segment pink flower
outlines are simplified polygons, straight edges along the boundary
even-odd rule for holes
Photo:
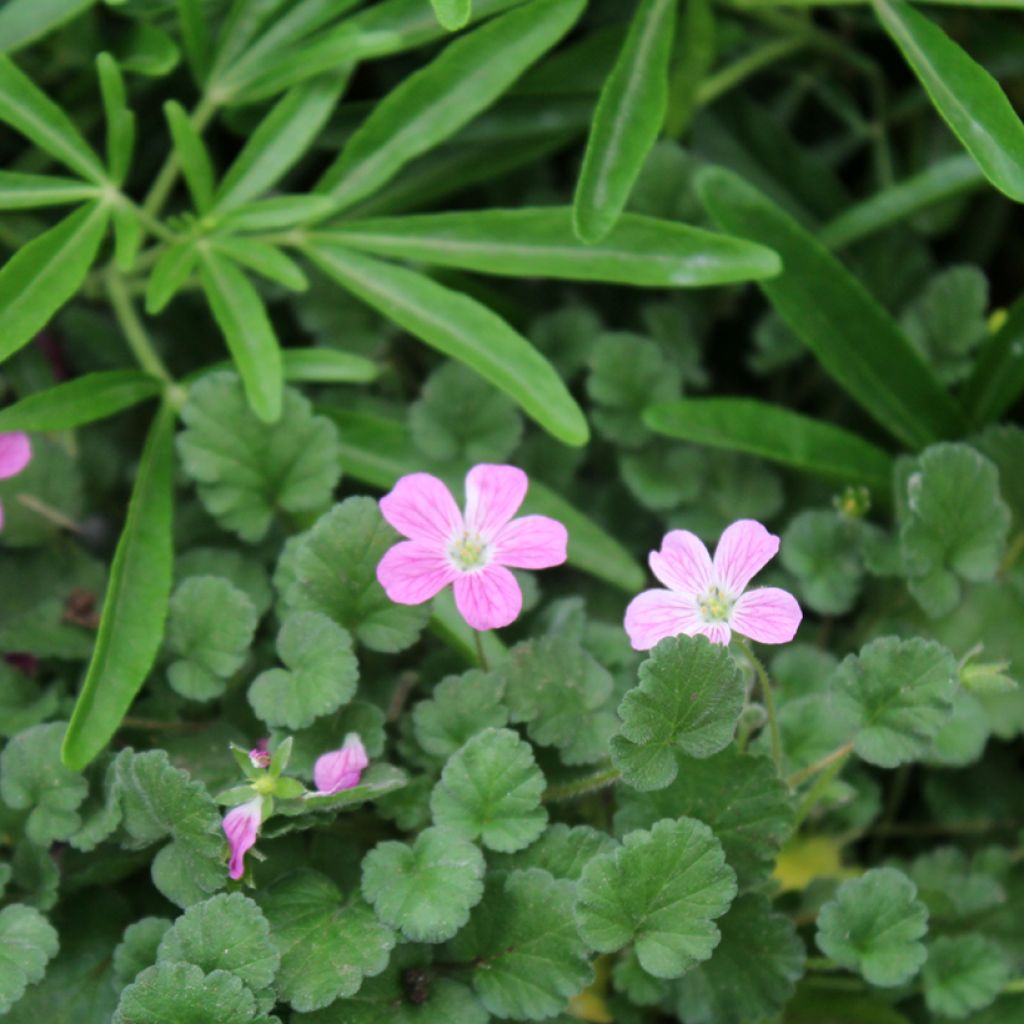
[[[507,626],[517,618],[522,608],[522,592],[509,568],[540,569],[556,566],[566,561],[567,531],[562,524],[546,516],[530,515],[512,519],[526,496],[528,477],[523,471],[513,466],[481,464],[470,470],[465,480],[466,506],[462,514],[445,483],[427,473],[405,475],[379,503],[384,518],[409,540],[394,545],[377,566],[377,577],[391,600],[401,604],[420,604],[432,598],[448,584],[453,584],[457,608],[471,628],[483,630]]]
[[[31,447],[28,435],[22,432],[0,433],[0,479],[4,479],[14,476],[23,471],[30,461],[32,456]],[[0,504],[0,529],[3,525],[3,508]]]
[[[322,794],[333,794],[355,787],[359,782],[362,773],[369,763],[365,749],[358,735],[353,732],[346,736],[344,744],[340,749],[320,756],[314,765],[314,781],[318,792]]]
[[[230,810],[223,819],[222,827],[228,841],[231,853],[229,865],[229,877],[235,880],[240,879],[244,873],[244,857],[247,851],[254,846],[262,820],[262,797],[256,796],[251,800]]]
[[[626,610],[625,627],[635,650],[647,650],[669,636],[704,634],[712,643],[728,645],[733,630],[760,643],[785,643],[793,638],[803,616],[794,596],[778,588],[745,589],[750,581],[778,551],[779,539],[756,520],[738,520],[723,532],[712,560],[703,542],[690,531],[673,530],[664,537],[660,551],[649,554],[650,569],[668,589],[650,589],[636,596]]]
[[[251,763],[254,767],[261,768],[265,768],[269,767],[272,758],[268,750],[268,738],[264,737],[257,741],[257,745],[248,752],[248,756]]]

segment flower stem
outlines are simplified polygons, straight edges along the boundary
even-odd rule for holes
[[[782,770],[782,751],[781,736],[778,723],[777,712],[771,680],[766,669],[754,652],[749,642],[743,638],[739,638],[739,642],[753,666],[758,677],[767,717],[771,743],[772,757],[777,771],[781,776]]]
[[[793,832],[797,830],[816,805],[828,787],[843,768],[849,755],[849,750],[841,756],[835,759],[821,772],[813,785],[808,791],[799,805],[793,826]]]
[[[795,788],[831,765],[836,761],[846,757],[853,751],[853,742],[844,744],[810,765],[790,775],[787,781],[791,787]]]
[[[620,779],[621,775],[619,770],[613,765],[591,774],[574,780],[549,787],[543,795],[542,800],[546,802],[556,802],[574,799],[603,788],[612,785]]]
[[[483,636],[482,632],[478,630],[473,630],[473,632],[479,666],[485,671],[489,671],[489,663],[485,651],[482,638]]]

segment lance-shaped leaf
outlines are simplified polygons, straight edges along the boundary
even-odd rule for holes
[[[43,978],[47,963],[57,954],[59,943],[57,932],[36,908],[14,903],[0,911],[0,1014],[5,1014],[22,995],[27,987]]]
[[[168,245],[158,258],[149,276],[146,289],[145,304],[146,312],[151,315],[158,314],[184,285],[198,264],[199,252],[193,240]]]
[[[889,314],[825,247],[777,205],[733,173],[716,167],[702,172],[697,183],[701,198],[717,224],[727,231],[775,249],[786,268],[779,277],[758,284],[783,320],[814,354],[825,369],[885,430],[915,449],[963,429],[963,415]]]
[[[258,895],[258,900],[271,926],[271,937],[282,958],[276,984],[279,998],[288,1002],[298,1011],[308,1011],[327,1006],[336,999],[355,995],[365,977],[372,977],[385,969],[396,940],[391,929],[378,922],[371,910],[360,901],[345,902],[338,887],[324,875],[311,871],[302,871],[286,876]]]
[[[367,854],[362,863],[362,893],[373,906],[379,919],[402,933],[409,941],[435,943],[450,939],[469,920],[469,912],[480,900],[483,894],[484,858],[476,845],[442,828],[434,827],[420,832],[412,846],[392,841],[380,843]]]
[[[177,101],[172,100],[164,103],[164,112],[167,119],[179,164],[197,211],[201,214],[208,212],[212,206],[214,190],[214,171],[212,161],[197,129],[186,111]]]
[[[0,56],[0,119],[44,151],[84,178],[98,184],[106,184],[106,174],[99,158],[81,135],[66,113],[21,72],[9,58]]]
[[[884,636],[867,644],[858,655],[849,655],[834,673],[833,684],[856,718],[857,730],[853,744],[858,755],[873,764],[889,768],[924,756],[930,744],[952,713],[952,698],[957,686],[957,666],[952,654],[939,643],[921,638],[904,640]]]
[[[99,201],[82,207],[19,249],[0,269],[0,319],[3,323],[3,334],[0,338],[0,360],[6,359],[25,345],[48,323],[51,318],[79,289],[95,258],[109,221],[109,207]]]
[[[147,969],[123,991],[111,1024],[204,1024],[215,1019],[219,1024],[262,1024],[268,1019],[258,1011],[254,995],[237,976],[227,971],[216,971],[206,974],[197,966],[185,963],[159,963]]]
[[[431,0],[435,14],[442,27],[449,31],[456,31],[466,26],[472,14],[472,0]]]
[[[1012,305],[1004,322],[983,346],[974,371],[964,388],[964,403],[970,412],[972,421],[979,425],[996,421],[1006,413],[1024,390],[1024,360],[1018,355],[1024,342],[1024,296]]]
[[[164,406],[154,419],[136,474],[127,516],[114,556],[94,652],[63,743],[62,758],[65,765],[80,770],[102,750],[113,735],[153,665],[161,643],[169,603],[173,573],[172,509],[173,505],[173,440],[175,420],[173,410]]]
[[[222,332],[244,385],[249,403],[256,415],[266,423],[275,423],[282,415],[283,373],[281,351],[262,299],[246,276],[231,259],[208,247],[201,251],[199,261],[199,277],[214,316]]]
[[[573,223],[577,235],[585,242],[597,242],[611,230],[626,204],[633,186],[662,127],[668,98],[669,65],[673,47],[677,3],[673,0],[642,0],[635,10],[619,56],[602,89],[595,113],[574,198]]]
[[[127,105],[123,76],[117,63],[109,53],[102,53],[97,56],[96,61],[107,128],[107,162],[112,180],[119,185],[124,181],[130,166],[135,142],[135,116]],[[132,219],[137,220],[134,211],[129,211]]]
[[[249,688],[248,699],[258,717],[270,726],[282,726],[292,730],[308,727],[318,718],[331,713],[349,701],[355,692],[358,670],[350,634],[325,615],[311,611],[290,613],[285,620],[277,639],[278,654],[289,670],[274,668],[261,673]]]
[[[916,974],[926,959],[927,953],[921,940],[927,929],[928,910],[917,897],[916,887],[906,875],[894,868],[876,868],[839,886],[834,898],[822,907],[818,917],[817,944],[824,953],[843,966],[860,972],[869,983],[882,987],[903,985]]]
[[[547,207],[446,213],[360,220],[336,226],[318,235],[354,249],[419,262],[502,276],[601,281],[641,287],[698,287],[771,277],[782,268],[776,255],[764,247],[748,241],[665,220],[627,213],[595,244],[583,245],[573,234],[569,207]]]
[[[11,171],[0,171],[0,210],[26,209],[73,204],[98,197],[99,191],[95,186],[76,179]]]
[[[470,920],[448,947],[456,961],[471,964],[473,988],[488,1012],[502,1019],[542,1020],[564,1012],[568,999],[581,991],[592,979],[592,971],[574,922],[572,910],[574,883],[553,878],[544,870],[533,868],[510,873],[504,881],[497,879],[490,883],[483,902],[474,910]]]
[[[641,790],[660,789],[671,784],[677,773],[676,749],[696,758],[709,757],[730,744],[745,697],[738,668],[725,647],[711,644],[705,637],[678,636],[661,641],[639,668],[639,684],[627,693],[620,704],[621,734],[612,740],[612,757],[627,783]]]
[[[562,442],[577,446],[585,444],[590,434],[583,413],[550,363],[523,337],[487,307],[461,293],[449,289],[414,271],[390,265],[315,237],[305,245],[305,253],[330,277],[345,289],[435,349],[465,364],[509,396],[538,424]]]
[[[693,818],[659,821],[648,831],[628,832],[618,850],[594,857],[584,870],[578,886],[575,914],[582,938],[594,950],[611,953],[632,941],[642,968],[657,978],[677,978],[712,954],[721,936],[713,921],[726,912],[736,895],[736,876],[727,863],[720,843],[708,826]]]
[[[78,15],[94,4],[95,0],[9,0],[0,12],[0,53],[12,53]]]
[[[685,399],[649,406],[644,412],[644,422],[652,430],[673,438],[759,456],[840,483],[863,483],[885,493],[890,487],[892,466],[890,457],[875,445],[844,429],[765,402],[740,398],[710,398],[706,399]]]
[[[501,852],[513,852],[530,844],[544,830],[548,814],[540,802],[546,781],[535,761],[531,747],[510,730],[487,728],[468,741],[448,761],[431,797],[431,808],[435,824],[449,828],[456,834],[469,839],[479,838],[487,848]]]
[[[378,104],[319,182],[316,191],[330,194],[341,207],[349,206],[385,185],[408,161],[435,147],[496,100],[522,72],[566,35],[584,8],[583,0],[532,0],[453,42],[428,65],[411,75]]]
[[[162,390],[162,382],[144,372],[133,370],[114,370],[87,374],[25,397],[0,411],[0,431],[47,432],[65,430],[106,418],[159,394]]]
[[[922,973],[925,1000],[930,1012],[941,1018],[964,1018],[992,1004],[1009,981],[1010,967],[1003,949],[997,942],[977,933],[953,936],[941,936],[928,946],[928,958]]]
[[[874,0],[874,9],[880,21],[900,49],[939,113],[994,186],[1016,202],[1024,202],[1024,126],[997,81],[929,19],[901,0]]]

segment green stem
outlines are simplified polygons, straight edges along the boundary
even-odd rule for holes
[[[542,796],[543,802],[556,802],[574,799],[587,794],[614,784],[620,779],[621,775],[617,768],[611,766],[594,773],[565,783],[557,784],[548,788]]]
[[[845,765],[849,755],[848,751],[846,754],[832,761],[830,765],[821,772],[814,784],[808,791],[799,805],[793,827],[793,831],[796,832],[820,800],[823,794]]]
[[[844,969],[831,958],[821,957],[808,957],[805,962],[806,969],[809,971],[828,972],[838,971]]]
[[[771,744],[772,757],[777,771],[781,776],[783,762],[781,736],[778,723],[777,710],[771,681],[766,669],[754,652],[750,644],[744,638],[739,638],[739,642],[753,666],[758,677],[767,717]]]
[[[851,742],[843,745],[812,764],[790,775],[788,782],[791,788],[795,788],[812,777],[830,766],[836,761],[846,757],[854,750]]]
[[[698,106],[707,105],[761,70],[809,45],[809,39],[805,37],[792,36],[786,38],[773,40],[757,48],[736,61],[704,79],[696,93],[696,102]]]
[[[106,284],[112,308],[124,335],[140,367],[145,371],[163,380],[169,384],[173,384],[173,379],[154,348],[143,323],[137,313],[124,277],[119,271],[112,267],[108,270]]]
[[[482,636],[482,632],[477,630],[473,630],[475,644],[477,655],[478,665],[485,671],[489,671],[489,663],[484,648]]]

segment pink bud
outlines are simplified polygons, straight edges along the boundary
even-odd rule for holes
[[[262,819],[262,798],[258,796],[248,802],[231,809],[224,817],[222,827],[228,841],[231,852],[229,867],[229,876],[236,881],[244,875],[244,855],[255,844]]]
[[[265,737],[257,741],[257,745],[248,752],[249,759],[254,766],[260,768],[268,768],[271,762],[271,756],[268,750],[268,739]]]
[[[358,735],[353,732],[346,736],[344,744],[341,749],[327,753],[318,758],[314,767],[314,781],[318,792],[324,794],[332,794],[355,787],[359,783],[361,774],[368,764],[368,758],[364,747]]]

